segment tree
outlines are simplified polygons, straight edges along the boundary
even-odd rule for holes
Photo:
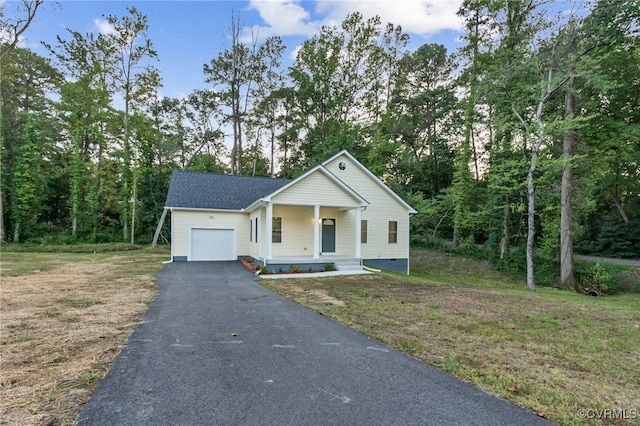
[[[9,20],[4,18],[4,13],[0,12],[0,64],[2,64],[4,57],[17,46],[21,36],[27,29],[33,20],[39,7],[44,3],[44,0],[22,0],[22,10],[18,10],[18,18],[14,20]],[[0,176],[0,244],[5,243],[4,210],[4,195],[2,179]],[[0,152],[4,145],[3,118],[3,103],[2,84],[0,84]]]
[[[210,90],[195,90],[186,98],[185,109],[185,117],[190,125],[188,140],[192,147],[192,152],[190,157],[183,166],[184,169],[188,168],[198,154],[205,148],[214,156],[220,156],[224,151],[224,146],[222,142],[223,134],[219,120],[215,120],[220,116],[220,97],[218,93]]]
[[[230,32],[231,44],[230,48],[218,54],[217,58],[213,59],[209,64],[205,64],[203,69],[206,77],[205,81],[213,84],[214,89],[218,90],[224,104],[230,106],[230,111],[226,114],[225,121],[232,125],[233,141],[231,152],[231,174],[242,174],[243,140],[243,135],[247,110],[250,106],[257,75],[259,60],[257,51],[256,42],[250,47],[240,42],[240,21],[238,16],[232,14]]]
[[[574,129],[570,127],[563,131],[563,160],[561,184],[561,204],[560,235],[560,281],[562,286],[575,290],[575,272],[573,256],[573,210],[572,201],[573,167],[572,163],[576,138]],[[566,119],[572,119],[576,111],[576,92],[575,61],[577,40],[573,38],[569,41],[568,50],[568,78],[565,93],[565,108],[564,115]]]
[[[127,9],[129,15],[119,18],[110,14],[107,18],[107,22],[113,26],[113,31],[105,35],[106,46],[115,66],[112,73],[115,90],[121,93],[124,103],[124,111],[122,115],[122,147],[121,200],[122,205],[121,216],[123,239],[128,239],[129,211],[130,203],[132,210],[131,217],[135,218],[134,205],[133,163],[135,153],[132,150],[130,120],[131,114],[145,102],[157,88],[158,79],[150,77],[156,71],[148,64],[149,60],[157,58],[157,52],[153,49],[152,44],[146,33],[148,29],[147,17],[138,12],[135,6]],[[130,230],[131,243],[134,242],[135,225]]]
[[[44,0],[22,0],[18,8],[15,19],[5,19],[5,13],[0,13],[0,45],[0,61],[10,51],[16,47],[22,35],[31,24],[39,8],[44,2]]]
[[[468,43],[460,50],[460,57],[467,64],[458,79],[459,88],[464,91],[465,97],[461,100],[463,138],[459,140],[455,155],[455,160],[452,183],[450,194],[454,203],[452,216],[453,226],[453,246],[458,247],[459,240],[473,239],[473,231],[477,228],[473,217],[480,203],[474,202],[480,189],[478,183],[480,177],[476,147],[476,136],[479,132],[476,128],[483,122],[482,93],[483,68],[486,62],[486,57],[493,48],[493,42],[492,34],[495,30],[495,21],[497,13],[495,3],[487,0],[465,0],[457,14],[465,20],[465,33],[464,38]],[[475,180],[470,168],[472,165],[475,172]]]
[[[601,2],[595,4],[590,14],[584,18],[579,33],[577,49],[580,55],[576,64],[580,95],[578,108],[589,119],[574,132],[581,142],[576,148],[576,155],[572,162],[581,181],[577,194],[587,198],[587,207],[578,210],[577,232],[578,249],[587,254],[612,255],[634,258],[638,256],[633,239],[640,229],[634,220],[639,214],[640,171],[637,165],[640,160],[640,111],[637,107],[640,91],[640,71],[636,65],[640,59],[637,47],[639,38],[634,29],[638,27],[640,16],[640,5],[633,1]]]
[[[288,70],[295,93],[295,115],[294,126],[301,139],[299,147],[291,158],[299,171],[342,149],[349,149],[357,155],[362,151],[371,126],[383,113],[379,95],[383,93],[384,79],[394,72],[389,64],[390,56],[398,53],[392,49],[393,43],[388,40],[406,40],[400,34],[400,30],[391,24],[383,30],[378,16],[365,20],[359,12],[347,16],[340,26],[323,26],[319,34],[304,42],[297,54],[295,64]]]
[[[13,209],[31,205],[29,201],[19,199],[23,194],[28,198],[30,192],[22,189],[35,186],[37,194],[42,197],[45,183],[44,176],[27,176],[23,174],[33,165],[33,170],[39,170],[44,163],[56,156],[56,147],[51,136],[55,126],[49,93],[56,93],[61,77],[46,59],[26,49],[14,47],[0,62],[0,84],[3,89],[2,97],[1,160],[1,177],[6,199],[7,217],[3,217],[8,229],[16,229],[14,220],[19,218],[21,223],[18,230],[18,235],[26,235],[34,230],[27,228],[35,222],[23,220],[24,216],[12,214]],[[37,209],[32,212],[37,215]]]
[[[457,103],[454,91],[453,71],[455,64],[443,45],[433,44],[425,44],[412,53],[407,55],[400,60],[398,67],[398,75],[383,127],[385,133],[392,143],[400,143],[401,147],[397,152],[397,160],[393,166],[399,173],[398,180],[405,186],[410,186],[415,191],[420,191],[432,198],[436,197],[440,191],[451,184],[453,156],[448,143],[454,134],[453,127]]]
[[[262,76],[257,83],[256,95],[257,101],[254,120],[256,121],[255,126],[259,128],[257,132],[255,146],[256,146],[253,164],[253,170],[255,175],[255,167],[259,153],[257,151],[258,143],[261,138],[261,133],[259,129],[263,128],[267,129],[270,148],[270,176],[275,178],[275,162],[279,99],[281,91],[284,86],[284,80],[280,70],[281,66],[281,57],[284,50],[284,46],[281,39],[272,37],[267,39],[264,44],[260,47],[261,52],[260,56],[264,58],[265,63],[262,72]]]
[[[109,151],[109,125],[117,118],[111,105],[112,97],[110,92],[112,75],[114,65],[107,39],[101,34],[96,35],[89,33],[84,35],[76,31],[68,30],[68,40],[58,36],[56,46],[45,45],[69,78],[61,90],[61,98],[57,105],[61,120],[64,125],[70,153],[71,169],[69,173],[70,202],[69,211],[71,219],[71,236],[75,241],[78,237],[78,229],[80,217],[86,217],[91,241],[96,241],[99,221],[102,214],[99,207],[105,203],[103,197],[105,179],[103,175],[105,152]]]
[[[22,141],[16,153],[13,188],[13,194],[14,204],[12,208],[13,234],[13,242],[20,242],[23,233],[30,232],[36,223],[38,215],[41,210],[40,196],[41,192],[39,190],[42,186],[38,181],[40,174],[37,172],[39,168],[38,159],[38,147],[42,134],[35,123],[30,118],[25,124],[22,131]]]

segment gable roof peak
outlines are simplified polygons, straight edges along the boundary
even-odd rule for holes
[[[345,156],[356,165],[359,169],[373,180],[377,184],[390,195],[395,199],[411,213],[419,213],[412,207],[403,199],[386,185],[381,179],[376,176],[367,168],[359,161],[348,151],[348,150],[344,149],[333,156],[323,162],[322,165],[325,166],[341,156]]]

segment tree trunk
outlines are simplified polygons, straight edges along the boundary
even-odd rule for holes
[[[505,256],[507,255],[508,247],[508,219],[510,212],[509,201],[509,197],[505,196],[504,204],[503,209],[503,235],[500,241],[500,260],[504,260]]]
[[[79,205],[81,196],[80,191],[80,141],[81,135],[80,124],[76,123],[77,128],[75,129],[74,138],[74,151],[71,169],[70,184],[70,198],[71,208],[72,230],[72,238],[76,241],[77,235],[77,228],[79,212]]]
[[[276,134],[275,124],[272,124],[271,129],[271,150],[270,157],[271,155],[270,162],[270,177],[273,178],[275,177],[275,165],[274,161],[275,155],[275,132]],[[274,117],[271,117],[272,123],[276,122]]]
[[[123,241],[126,242],[128,238],[128,213],[130,197],[129,196],[129,175],[131,170],[130,161],[129,129],[129,113],[128,92],[125,96],[124,136],[123,147],[123,170],[122,174],[123,178],[122,201],[122,216],[121,220],[123,228]]]
[[[560,260],[560,267],[561,283],[564,287],[575,290],[575,281],[573,251],[572,210],[572,182],[573,178],[572,159],[575,142],[575,133],[570,129],[566,129],[563,134],[563,162],[561,186],[561,208],[560,231],[560,243],[561,247]],[[575,111],[575,80],[572,75],[567,82],[567,89],[565,93],[565,119],[571,119]],[[574,40],[569,47],[569,54],[575,53],[576,45]],[[575,71],[572,66],[569,72],[572,73]]]
[[[5,242],[5,235],[4,229],[5,231],[4,223],[3,202],[2,184],[0,178],[0,244],[4,244]]]
[[[613,190],[609,189],[608,188],[608,193],[612,198],[617,209],[621,217],[625,224],[629,224],[629,220],[627,215],[619,199],[616,195]]]
[[[527,185],[528,207],[528,231],[526,249],[527,277],[527,287],[531,290],[535,290],[534,267],[533,247],[535,238],[535,200],[534,175],[537,159],[537,153],[535,150],[532,154],[530,167],[527,174]]]
[[[134,170],[132,188],[132,192],[131,205],[132,203],[131,212],[131,244],[134,244],[135,240],[135,223],[136,201],[137,194],[136,189],[137,183],[136,174]]]
[[[4,194],[2,188],[2,178],[1,174],[2,156],[2,152],[4,151],[4,147],[3,114],[3,102],[2,85],[0,82],[0,244],[5,244],[5,232],[4,219],[3,202]]]

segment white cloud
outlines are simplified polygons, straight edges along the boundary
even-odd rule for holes
[[[311,36],[317,33],[322,23],[312,21],[310,13],[302,6],[300,0],[250,0],[248,9],[257,11],[265,24],[254,26],[250,29],[261,37],[274,35],[285,36],[296,35]]]
[[[99,33],[106,35],[115,34],[116,32],[114,26],[107,21],[97,18],[94,20],[94,24]]]
[[[389,22],[401,26],[404,32],[427,36],[432,35],[444,30],[460,30],[462,26],[462,21],[456,14],[463,0],[356,0],[326,1],[318,0],[316,10],[324,15],[326,20],[335,23],[341,23],[349,13],[360,12],[366,20],[377,15],[381,18],[383,25]]]
[[[463,0],[317,0],[313,2],[294,0],[250,0],[249,8],[258,11],[265,24],[253,27],[254,31],[258,31],[260,36],[273,35],[287,36],[291,35],[310,36],[318,33],[319,28],[323,25],[339,25],[349,13],[360,12],[366,20],[377,15],[381,18],[383,25],[389,22],[401,26],[404,32],[416,34],[423,36],[429,36],[444,30],[460,30],[462,26],[462,21],[456,14]],[[314,10],[306,10],[304,6],[311,7],[313,4]]]
[[[0,43],[5,44],[11,43],[14,41],[15,33],[11,31],[6,28],[0,28]],[[17,47],[26,47],[25,39],[22,35],[18,37]]]

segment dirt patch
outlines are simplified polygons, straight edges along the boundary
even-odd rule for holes
[[[6,276],[3,272],[0,319],[0,378],[1,424],[40,425],[72,424],[80,411],[123,348],[132,330],[139,322],[156,292],[154,272],[160,268],[158,255],[136,253],[124,255],[107,255],[85,256],[63,255],[57,265],[46,271],[38,271],[19,276]],[[14,263],[37,261],[38,254],[22,253],[23,259],[16,258]],[[139,267],[146,262],[148,267]]]
[[[316,301],[321,304],[337,306],[346,307],[346,303],[343,301],[333,297],[328,294],[325,290],[319,289],[315,289],[307,290],[295,285],[290,287],[290,290],[296,293],[303,294],[307,294],[311,299]]]

